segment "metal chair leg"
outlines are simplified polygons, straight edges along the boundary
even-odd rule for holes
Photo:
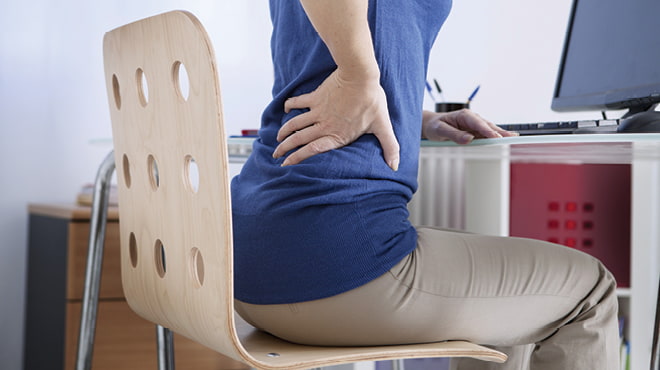
[[[114,155],[112,150],[104,160],[98,170],[94,186],[93,201],[91,212],[89,243],[82,304],[76,363],[76,370],[86,370],[91,369],[98,303],[105,234],[106,230],[107,212],[111,178],[115,168]]]
[[[174,370],[174,347],[173,336],[172,332],[168,329],[160,325],[156,325],[157,337],[158,370]]]
[[[405,370],[404,360],[403,359],[400,359],[396,360],[392,360],[392,370]]]
[[[659,282],[658,291],[658,295],[656,299],[656,308],[653,339],[651,358],[650,370],[660,370],[660,345],[659,341],[660,331],[660,284]]]

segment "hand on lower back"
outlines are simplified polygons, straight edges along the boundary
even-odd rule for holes
[[[338,68],[313,92],[288,99],[285,103],[285,111],[308,108],[310,110],[293,118],[284,124],[278,133],[277,139],[280,143],[273,153],[273,158],[278,158],[293,150],[283,162],[283,166],[296,164],[314,155],[346,146],[365,134],[374,134],[380,142],[386,163],[395,171],[399,166],[399,144],[394,134],[387,107],[386,96],[377,78],[344,79],[341,72]]]

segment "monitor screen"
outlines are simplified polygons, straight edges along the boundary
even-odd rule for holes
[[[603,110],[614,109],[630,109],[630,113],[650,109],[660,101],[660,0],[574,0],[564,44],[564,48],[552,103],[552,110],[559,111]]]

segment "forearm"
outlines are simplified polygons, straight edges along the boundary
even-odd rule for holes
[[[367,17],[368,5],[368,0],[300,0],[303,7],[312,24],[328,48],[342,75],[348,78],[378,78],[380,74],[376,60]]]

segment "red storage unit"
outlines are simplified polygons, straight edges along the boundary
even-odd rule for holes
[[[550,241],[583,251],[600,259],[614,275],[619,287],[630,287],[631,183],[631,166],[627,164],[557,164],[535,163],[511,163],[510,199],[510,235]]]

